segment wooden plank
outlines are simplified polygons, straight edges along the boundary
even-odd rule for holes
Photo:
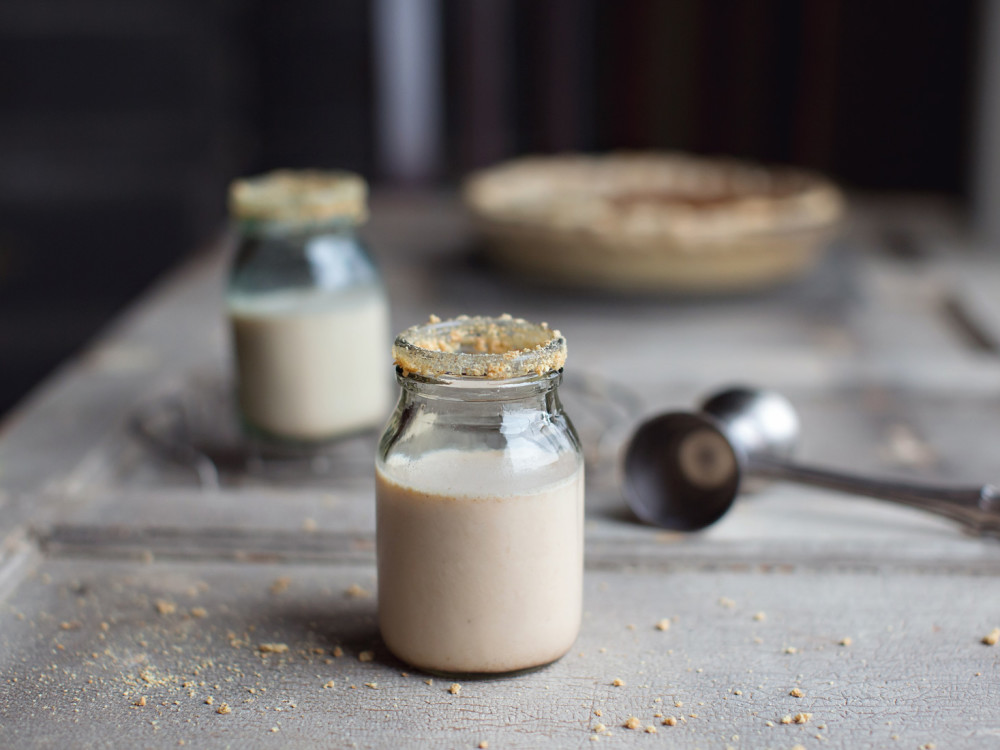
[[[374,589],[373,434],[352,438],[307,462],[219,463],[216,483],[158,455],[135,436],[129,421],[169,397],[206,402],[222,437],[232,426],[222,298],[224,248],[182,270],[131,311],[92,348],[42,388],[2,428],[0,448],[0,737],[15,746],[70,744],[83,735],[100,745],[261,747],[315,744],[358,746],[587,747],[595,720],[612,728],[599,742],[646,741],[680,747],[814,747],[828,742],[845,747],[921,746],[982,747],[1000,733],[1000,712],[991,699],[999,663],[993,650],[979,642],[997,622],[1000,543],[964,536],[953,524],[915,511],[781,484],[742,499],[727,518],[705,533],[683,537],[636,524],[620,497],[616,458],[624,439],[641,415],[688,406],[712,386],[741,379],[784,389],[802,414],[804,459],[855,470],[970,481],[995,480],[1000,359],[956,328],[943,303],[974,278],[982,300],[999,268],[931,250],[910,263],[861,251],[860,232],[810,278],[772,295],[720,300],[616,299],[571,292],[550,293],[485,271],[469,250],[469,227],[449,196],[380,196],[368,233],[385,272],[397,330],[431,313],[509,312],[551,322],[569,336],[571,354],[562,396],[582,431],[589,461],[585,621],[574,652],[548,670],[509,680],[467,683],[456,697],[390,658],[378,640],[373,599],[344,597],[351,583]],[[620,726],[631,714],[658,729],[655,738]],[[1000,331],[996,310],[982,303],[978,325]],[[289,652],[261,657],[260,642],[287,643]],[[944,237],[933,217],[919,216],[926,237]],[[652,723],[670,710],[687,719],[674,728]],[[781,725],[783,715],[813,714],[806,724]],[[277,595],[269,587],[284,575],[292,582]],[[653,627],[662,617],[676,617],[667,633]],[[356,654],[371,647],[376,660],[361,664]],[[161,615],[157,599],[176,605]],[[224,700],[233,713],[215,713]]]
[[[353,598],[344,593],[352,583],[372,589],[372,567],[178,563],[152,564],[59,559],[43,563],[2,607],[0,721],[6,744],[45,747],[87,736],[97,746],[292,746],[320,743],[341,747],[475,747],[484,740],[493,748],[585,747],[597,721],[611,728],[601,742],[643,741],[683,748],[824,746],[863,748],[899,747],[982,747],[1000,734],[1000,720],[992,696],[1000,665],[996,651],[979,641],[995,624],[1000,578],[943,573],[923,575],[794,571],[592,572],[587,577],[583,633],[569,655],[548,669],[509,680],[464,682],[458,696],[446,692],[450,682],[410,670],[387,652],[378,639],[373,598]],[[630,715],[658,730],[655,738],[622,727]],[[805,724],[781,725],[782,717],[811,713]],[[261,643],[285,644],[285,653],[261,654]],[[666,632],[654,627],[662,618],[675,618]],[[674,727],[660,724],[665,715],[681,719]],[[363,650],[373,650],[374,661],[359,662]],[[224,702],[232,713],[217,713]]]

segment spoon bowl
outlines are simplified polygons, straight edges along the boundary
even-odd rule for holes
[[[721,423],[709,415],[683,412],[675,412],[654,417],[640,426],[634,435],[625,455],[625,494],[631,508],[641,520],[660,527],[685,532],[696,531],[715,523],[728,511],[738,495],[742,474],[742,459],[725,433]]]
[[[732,443],[738,446],[747,455],[765,455],[777,458],[792,458],[800,435],[800,421],[794,407],[788,399],[776,391],[739,387],[733,387],[716,393],[705,400],[700,407],[701,412],[712,416],[719,422]]]

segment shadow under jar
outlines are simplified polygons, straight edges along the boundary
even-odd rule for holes
[[[347,172],[280,171],[232,183],[229,206],[239,230],[239,244],[230,274],[226,298],[234,348],[240,416],[248,434],[278,443],[312,445],[381,425],[390,406],[390,381],[384,376],[384,343],[389,334],[388,304],[382,281],[356,231],[367,215],[365,181]]]
[[[380,442],[376,466],[379,625],[387,646],[398,658],[426,671],[454,676],[493,676],[538,668],[561,658],[571,647],[579,632],[582,609],[584,465],[580,442],[557,396],[567,343],[558,331],[505,316],[498,318],[464,318],[412,327],[398,336],[393,349],[402,394]]]

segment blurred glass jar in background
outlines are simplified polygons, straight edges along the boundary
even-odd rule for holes
[[[228,281],[226,304],[232,332],[239,408],[245,428],[253,435],[290,442],[315,443],[381,425],[387,416],[391,385],[383,375],[388,355],[388,304],[381,278],[355,230],[367,219],[367,188],[363,178],[347,172],[279,171],[233,182],[230,189],[230,212],[238,227],[239,243]]]

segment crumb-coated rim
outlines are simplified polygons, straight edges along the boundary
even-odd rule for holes
[[[313,222],[341,218],[357,223],[363,222],[367,217],[367,184],[362,177],[352,172],[333,170],[277,170],[259,175],[235,180],[230,184],[229,203],[231,215],[238,219],[256,221]]]
[[[498,317],[478,316],[463,316],[443,321],[432,315],[427,323],[408,328],[396,337],[393,347],[394,362],[403,376],[416,375],[431,378],[466,377],[499,380],[542,375],[563,368],[567,354],[567,341],[558,330],[552,330],[545,322],[537,324],[505,314]]]

